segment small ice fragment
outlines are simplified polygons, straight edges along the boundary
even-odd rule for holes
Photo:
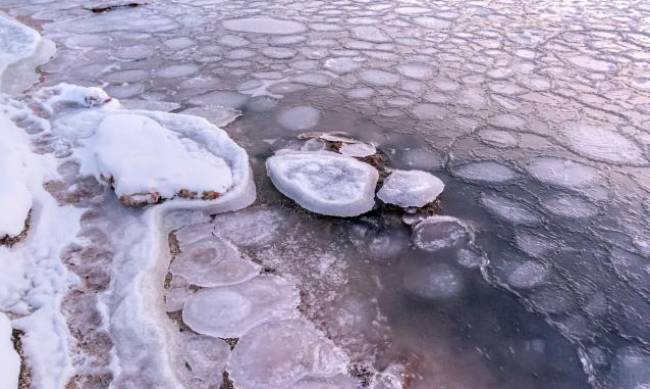
[[[433,252],[436,251],[468,244],[473,240],[473,236],[467,225],[466,225],[457,218],[449,216],[436,216],[428,217],[417,224],[414,228],[412,239],[416,246],[424,250]]]
[[[386,203],[397,205],[401,207],[421,207],[432,202],[441,194],[444,189],[444,184],[440,179],[429,173],[423,171],[415,170],[408,171],[404,170],[395,170],[387,177],[377,195],[377,197]]]
[[[326,215],[344,217],[357,216],[370,210],[375,206],[374,193],[378,178],[378,172],[374,167],[350,157],[343,156],[332,152],[283,152],[269,158],[266,163],[268,175],[278,190],[304,208],[313,212]]]

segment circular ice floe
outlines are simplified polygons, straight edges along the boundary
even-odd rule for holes
[[[173,275],[178,275],[184,278],[193,285],[204,287],[213,287],[241,283],[254,277],[258,274],[260,266],[242,257],[238,249],[230,243],[218,237],[210,237],[188,245],[182,246],[182,251],[171,264],[170,271]]]
[[[294,21],[274,18],[263,16],[258,17],[254,17],[235,19],[223,20],[223,26],[227,29],[233,31],[264,34],[281,34],[286,35],[299,33],[305,31],[306,27],[301,23]]]
[[[454,168],[453,171],[454,175],[458,176],[464,179],[472,181],[477,181],[497,183],[503,183],[517,178],[517,173],[508,167],[493,161],[483,161],[470,163]]]
[[[612,129],[575,122],[571,122],[566,124],[563,130],[563,135],[566,139],[570,148],[577,153],[593,159],[608,162],[637,165],[648,163],[643,156],[643,152],[637,144]]]
[[[278,115],[277,119],[279,124],[290,130],[296,131],[305,130],[314,127],[320,119],[320,111],[310,106],[297,106],[285,110]]]
[[[541,157],[531,160],[525,169],[534,177],[540,181],[550,184],[570,188],[582,188],[594,184],[600,177],[598,170],[594,168],[574,161],[556,158]]]
[[[285,320],[268,322],[255,328],[241,338],[233,352],[230,365],[231,376],[237,388],[244,389],[276,389],[293,388],[296,382],[308,376],[330,377],[345,373],[347,369],[347,357],[309,323],[303,320]]]
[[[444,189],[444,184],[440,179],[429,173],[422,171],[415,170],[411,171],[395,170],[387,177],[377,195],[377,197],[386,203],[397,205],[401,207],[421,207],[432,202],[441,194]]]
[[[418,297],[426,299],[437,300],[452,298],[460,294],[463,289],[463,280],[460,272],[448,264],[442,263],[432,263],[422,268],[416,267],[409,269],[404,277],[403,283],[406,291]]]
[[[299,302],[298,292],[293,286],[283,279],[278,277],[258,277],[246,282],[236,285],[214,288],[202,289],[187,299],[184,305],[182,314],[183,322],[193,330],[198,333],[215,337],[226,338],[240,337],[254,327],[266,321],[273,319],[292,317]]]
[[[431,252],[464,245],[472,241],[473,237],[471,232],[467,226],[457,218],[449,216],[431,216],[418,223],[414,228],[412,239],[416,246],[424,250]]]
[[[185,381],[187,386],[200,388],[217,387],[223,382],[223,374],[231,354],[230,346],[225,341],[208,336],[189,334],[187,335],[182,335],[178,343],[179,348],[176,352],[176,356],[181,362],[179,365],[179,372],[182,380]]]
[[[374,167],[350,157],[343,156],[332,152],[291,152],[287,151],[272,156],[266,161],[267,173],[278,190],[304,208],[313,212],[326,215],[344,217],[358,216],[372,209],[375,203],[374,193],[378,178],[378,172]]]
[[[494,195],[483,194],[480,199],[481,204],[484,206],[493,214],[498,218],[514,224],[529,225],[538,225],[541,221],[540,216],[536,213],[523,205],[510,199]]]

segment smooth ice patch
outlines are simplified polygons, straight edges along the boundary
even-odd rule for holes
[[[285,128],[294,131],[298,131],[310,129],[317,125],[320,119],[320,111],[314,107],[308,106],[297,106],[285,110],[280,113],[277,118],[278,123]]]
[[[231,376],[237,388],[244,389],[278,389],[293,388],[296,382],[308,376],[328,377],[346,373],[348,360],[346,356],[308,322],[300,320],[271,321],[255,328],[240,339],[232,355],[230,366]]]
[[[453,169],[454,175],[470,181],[501,183],[515,179],[519,176],[514,170],[504,165],[491,161],[483,161],[479,162],[474,162],[459,166]]]
[[[480,198],[480,203],[485,207],[493,214],[500,219],[514,224],[531,225],[536,225],[541,223],[540,216],[522,204],[504,197],[493,195],[482,194]]]
[[[625,164],[640,165],[647,163],[643,156],[643,152],[636,143],[618,133],[613,129],[609,129],[585,124],[577,122],[571,122],[565,125],[562,132],[568,143],[568,146],[575,152],[586,157],[601,161]]]
[[[541,157],[532,160],[526,167],[526,170],[534,177],[540,181],[550,184],[568,188],[580,188],[590,186],[600,179],[600,174],[598,170],[594,168],[574,161],[556,158],[545,157]]]
[[[196,332],[205,335],[222,338],[233,338],[240,337],[248,332],[252,328],[268,320],[293,317],[299,302],[299,295],[295,287],[282,278],[276,277],[264,277],[260,276],[244,283],[230,286],[203,289],[190,296],[184,304],[182,314],[183,322]]]
[[[268,17],[264,16],[256,17],[224,20],[222,23],[227,30],[242,32],[265,34],[281,34],[286,35],[299,33],[306,30],[306,26],[303,24],[295,21]]]
[[[386,203],[397,205],[401,207],[421,207],[432,202],[441,194],[444,189],[444,184],[440,179],[429,173],[422,171],[414,170],[410,171],[402,170],[395,170],[386,178],[381,188],[377,193],[377,197]]]
[[[182,245],[180,254],[176,256],[170,267],[170,272],[174,275],[181,276],[193,285],[204,287],[212,287],[236,284],[252,279],[259,273],[260,266],[244,258],[236,246],[219,237],[210,237],[188,245]]]
[[[463,246],[471,242],[473,238],[472,233],[466,224],[454,217],[437,215],[428,217],[417,224],[414,228],[412,238],[416,246],[424,250],[432,252],[453,247]]]
[[[374,193],[378,178],[378,172],[374,167],[350,157],[343,156],[332,152],[282,152],[267,159],[266,166],[269,177],[278,190],[304,208],[313,212],[326,215],[344,217],[357,216],[371,210],[375,204]]]

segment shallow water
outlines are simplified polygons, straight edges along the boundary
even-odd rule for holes
[[[650,72],[650,9],[643,3],[588,1],[567,4],[560,2],[369,2],[359,1],[315,2],[173,1],[95,14],[82,7],[83,1],[0,2],[2,8],[42,28],[43,35],[57,43],[57,57],[43,68],[43,86],[62,82],[101,86],[124,103],[182,112],[188,108],[212,118],[210,106],[221,105],[241,110],[242,116],[224,129],[250,153],[258,187],[257,207],[279,213],[280,226],[270,222],[271,242],[244,250],[267,270],[298,281],[301,289],[301,311],[349,353],[361,378],[368,365],[380,370],[401,364],[407,388],[571,388],[590,387],[637,388],[650,384],[650,289],[650,231],[645,221],[650,211],[650,90],[647,76]],[[429,253],[414,246],[398,211],[384,208],[351,220],[319,217],[301,210],[275,190],[266,177],[264,161],[274,150],[301,144],[295,137],[304,131],[344,131],[363,141],[374,142],[386,157],[386,166],[430,170],[446,182],[438,213],[454,216],[467,223],[476,235],[474,244]]]

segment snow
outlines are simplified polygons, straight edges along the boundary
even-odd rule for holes
[[[272,321],[255,328],[240,339],[232,355],[230,366],[231,376],[237,388],[244,389],[255,389],[259,388],[272,389],[288,388],[301,379],[310,376],[325,377],[343,374],[347,371],[347,357],[308,322],[301,319]]]
[[[3,140],[0,144],[0,240],[4,237],[17,237],[25,228],[27,219],[33,203],[33,197],[25,181],[31,173],[24,156],[31,152],[25,144],[24,135],[15,125],[6,114],[0,113],[0,126]]]
[[[12,331],[11,324],[8,317],[4,314],[0,312],[0,365],[2,368],[2,372],[0,375],[0,388],[5,389],[11,389],[18,388],[18,382],[20,370],[20,358],[13,345],[12,338]]]
[[[130,114],[115,114],[106,116],[99,125],[93,137],[89,139],[87,145],[92,148],[97,160],[97,167],[100,175],[110,180],[118,197],[142,194],[157,193],[163,198],[168,199],[174,197],[181,190],[186,190],[201,198],[206,198],[209,193],[225,193],[233,184],[232,173],[224,160],[189,142],[184,142],[151,118]]]
[[[473,235],[468,226],[460,220],[454,217],[448,216],[439,216],[438,215],[428,217],[420,222],[414,227],[412,239],[416,246],[424,250],[433,252],[444,249],[465,245],[473,240]]]
[[[444,189],[444,183],[432,174],[423,171],[415,170],[410,171],[400,170],[395,170],[386,178],[381,188],[377,193],[377,197],[386,203],[397,205],[401,207],[421,207],[432,202],[441,194]]]
[[[237,247],[221,238],[214,237],[201,240],[188,245],[181,245],[181,253],[175,258],[170,267],[170,272],[183,278],[193,285],[204,287],[213,287],[241,283],[254,277],[259,273],[260,267],[242,256]]]
[[[223,338],[233,338],[242,336],[252,328],[266,321],[273,319],[291,317],[299,303],[298,291],[284,279],[277,277],[266,277],[260,276],[244,283],[223,287],[202,289],[188,298],[184,305],[182,314],[183,320],[190,328],[201,334]]]
[[[378,171],[371,166],[355,159],[330,152],[301,152],[285,151],[268,158],[266,164],[268,174],[276,188],[286,196],[297,202],[300,206],[313,212],[325,215],[344,217],[357,216],[371,210],[375,204],[374,193],[378,178]]]

